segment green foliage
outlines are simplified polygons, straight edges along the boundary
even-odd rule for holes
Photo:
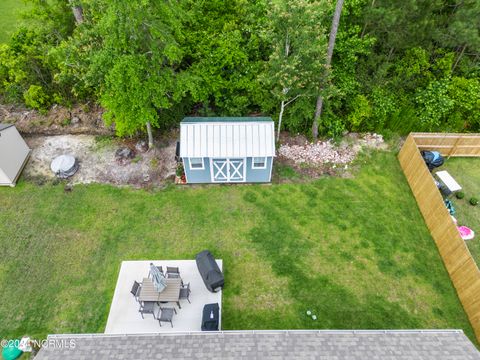
[[[460,191],[459,192],[455,192],[457,193],[455,194],[457,199],[463,199],[465,197],[465,193]]]
[[[480,131],[480,25],[480,2],[473,0],[452,3],[439,0],[355,0],[346,2],[343,9],[331,67],[325,68],[326,46],[334,2],[323,0],[256,0],[206,1],[184,0],[178,2],[146,0],[137,1],[84,0],[76,2],[60,0],[27,0],[29,10],[23,26],[14,32],[8,44],[0,45],[0,98],[7,103],[28,102],[28,107],[43,108],[53,103],[69,105],[75,102],[98,102],[106,108],[105,118],[108,124],[115,124],[118,135],[128,135],[144,130],[148,120],[154,128],[165,129],[175,126],[186,114],[235,116],[255,114],[278,115],[283,104],[283,127],[290,131],[307,133],[311,127],[317,95],[324,95],[324,111],[319,125],[322,135],[339,137],[345,130],[407,133],[411,131]],[[83,7],[84,23],[76,26],[71,4]]]
[[[449,96],[454,101],[455,105],[453,110],[449,117],[449,122],[452,123],[452,129],[461,129],[479,131],[480,129],[480,81],[478,78],[468,79],[461,77],[452,77],[449,88]]]
[[[109,110],[103,115],[108,125],[115,121],[115,127],[117,135],[131,135],[140,129],[144,129],[148,121],[153,126],[158,128],[158,117],[157,108],[168,107],[169,101],[166,94],[173,86],[172,76],[171,72],[158,73],[150,74],[150,65],[145,57],[130,55],[126,55],[122,57],[117,58],[113,67],[109,72],[106,79],[105,89],[100,99],[103,106]]]
[[[278,104],[283,102],[284,106],[297,102],[297,110],[289,112],[288,123],[293,125],[293,129],[300,127],[298,123],[311,124],[313,100],[318,96],[321,86],[326,95],[329,90],[328,74],[325,67],[327,39],[324,21],[328,7],[327,1],[287,0],[279,0],[272,2],[267,15],[267,22],[263,37],[265,41],[272,44],[272,50],[268,61],[265,65],[265,69],[259,76],[260,83],[271,91]],[[307,105],[307,111],[298,111],[298,104]],[[298,102],[299,97],[308,98],[302,102]],[[265,110],[274,110],[264,106]]]
[[[470,198],[469,202],[472,206],[476,206],[478,203],[478,199],[474,197]]]
[[[187,6],[185,24],[185,39],[184,46],[186,50],[187,70],[179,74],[179,85],[191,97],[192,101],[201,105],[196,108],[200,114],[236,115],[245,114],[258,110],[262,99],[266,98],[266,92],[256,80],[258,74],[263,64],[263,58],[267,55],[265,51],[267,45],[260,35],[265,25],[265,10],[263,1],[246,1],[234,0],[226,2],[218,0],[202,2],[191,0],[186,2]]]
[[[347,119],[348,125],[352,130],[357,131],[362,128],[365,128],[365,123],[367,119],[369,119],[372,113],[372,108],[370,103],[368,99],[363,95],[357,95],[354,99],[350,104],[352,108],[349,114]]]
[[[427,87],[418,91],[415,100],[419,110],[419,118],[422,128],[428,131],[434,131],[439,129],[443,118],[454,108],[454,102],[448,95],[448,80],[442,80],[438,81],[436,80],[427,85]]]
[[[30,85],[29,89],[24,93],[25,104],[30,107],[41,111],[45,113],[50,104],[50,98],[42,86],[34,85]]]
[[[96,32],[101,36],[101,47],[95,48],[90,55],[92,59],[92,71],[90,75],[97,78],[102,86],[98,94],[101,103],[107,110],[104,116],[107,124],[115,123],[115,128],[118,135],[131,135],[146,128],[147,121],[154,127],[159,127],[159,110],[170,108],[179,98],[181,91],[176,85],[174,67],[182,60],[183,52],[178,42],[182,40],[179,18],[181,9],[173,3],[152,1],[111,3],[107,1],[97,14]]]
[[[339,139],[344,133],[347,130],[344,121],[330,112],[326,112],[322,120],[321,129],[323,134],[331,138],[335,139]]]

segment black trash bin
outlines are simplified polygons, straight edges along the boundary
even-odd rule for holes
[[[209,291],[214,292],[218,292],[223,288],[224,284],[224,277],[217,264],[212,254],[207,250],[205,250],[196,255],[196,261],[198,269],[206,286]]]
[[[202,323],[201,328],[202,331],[218,331],[219,329],[219,307],[218,303],[214,303],[210,304],[206,304],[203,309]]]

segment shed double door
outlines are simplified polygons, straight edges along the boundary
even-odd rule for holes
[[[246,158],[215,158],[211,160],[211,172],[212,182],[245,182],[246,176]]]

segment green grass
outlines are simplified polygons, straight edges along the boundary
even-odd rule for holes
[[[461,186],[465,195],[464,199],[457,199],[454,195],[451,199],[456,210],[455,217],[457,218],[459,225],[464,225],[474,230],[476,237],[472,240],[466,242],[471,253],[479,266],[480,264],[480,205],[474,206],[470,205],[469,201],[471,197],[475,197],[480,200],[480,158],[449,158],[441,169],[447,170]]]
[[[28,7],[23,0],[0,0],[0,43],[7,42],[10,36],[15,30],[21,22],[20,16],[20,12]]]
[[[37,337],[52,333],[103,332],[121,261],[139,259],[192,259],[197,252],[207,248],[224,261],[226,285],[223,295],[222,325],[224,329],[360,329],[461,328],[474,340],[473,333],[397,161],[393,153],[377,152],[362,160],[362,167],[355,179],[324,178],[309,184],[173,187],[151,192],[99,185],[76,186],[72,192],[64,192],[62,185],[37,185],[21,181],[17,188],[0,188],[0,246],[2,250],[0,265],[0,339],[27,334]],[[315,322],[305,315],[308,309],[319,317]]]

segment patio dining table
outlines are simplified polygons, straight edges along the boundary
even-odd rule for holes
[[[159,293],[155,288],[153,282],[150,278],[143,278],[143,280],[138,300],[142,302],[144,301],[163,302],[178,302],[180,294],[181,280],[180,278],[167,278],[166,281],[167,286],[163,291]]]

